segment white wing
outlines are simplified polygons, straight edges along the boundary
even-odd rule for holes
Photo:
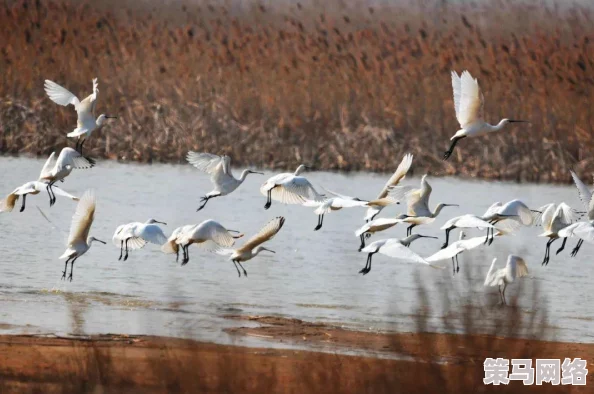
[[[272,190],[271,197],[276,200],[286,204],[302,204],[307,200],[323,202],[324,196],[317,192],[306,178],[298,176],[294,176],[291,178],[284,181]]]
[[[594,204],[592,197],[592,192],[588,188],[575,173],[574,171],[570,170],[573,180],[578,190],[580,199],[587,211],[590,211]]]
[[[390,187],[389,190],[389,196],[393,198],[394,200],[398,201],[402,201],[406,199],[408,195],[417,191],[420,193],[420,189],[416,189],[415,187],[409,186],[402,186],[398,186]]]
[[[485,243],[485,237],[476,237],[465,240],[456,241],[447,247],[435,253],[429,257],[425,259],[428,262],[433,262],[447,259],[451,258],[464,251],[473,249],[482,245]]]
[[[72,93],[63,87],[54,82],[50,80],[45,80],[45,85],[44,83],[45,90],[49,98],[56,103],[63,106],[66,106],[71,104],[78,110],[80,102],[78,98]]]
[[[497,284],[495,282],[494,284],[495,272],[496,274],[495,268],[495,264],[498,258],[494,258],[485,279],[484,286],[493,286]]]
[[[142,238],[146,241],[158,245],[162,245],[167,242],[167,238],[160,227],[156,225],[153,224],[149,225],[145,225],[145,226],[142,232]]]
[[[95,161],[93,159],[82,156],[79,152],[71,148],[67,147],[68,148],[63,148],[56,162],[56,169],[59,171],[68,165],[76,169],[82,169],[91,168],[95,165]]]
[[[50,156],[49,156],[42,169],[39,177],[39,181],[51,175],[51,170],[53,169],[55,158],[55,152],[52,152]]]
[[[441,268],[443,267],[434,266],[410,249],[399,242],[388,242],[380,248],[378,252],[385,255],[390,257],[399,259],[408,262],[412,262],[429,265],[436,268]]]
[[[577,237],[589,243],[594,243],[594,227],[592,224],[585,222],[580,222],[569,226],[559,231],[559,236],[564,238],[569,237]]]
[[[555,214],[556,208],[555,204],[551,203],[539,208],[538,211],[543,212],[540,216],[541,223],[543,227],[545,230],[549,230]]]
[[[224,162],[223,157],[216,155],[208,153],[201,153],[189,151],[186,158],[188,162],[201,171],[211,174],[216,170],[219,165]]]
[[[79,198],[68,193],[62,189],[54,185],[52,189],[52,190],[54,193],[54,194],[71,199],[77,201],[79,200]]]
[[[570,207],[565,203],[560,203],[557,208],[557,214],[561,216],[562,222],[566,224],[570,224],[578,220],[578,216],[576,211]]]
[[[69,237],[68,238],[68,244],[71,245],[80,242],[86,242],[90,228],[93,222],[96,204],[96,200],[93,191],[89,190],[84,193],[84,194],[77,205],[75,213],[72,219]]]
[[[460,78],[456,72],[452,70],[451,74],[452,80],[453,95],[456,117],[458,119],[460,119],[460,111],[461,91],[462,87],[461,86],[461,82]]]
[[[256,235],[251,238],[237,250],[240,251],[245,251],[252,250],[259,245],[267,241],[276,235],[283,225],[285,221],[285,217],[277,217],[271,221],[264,226]]]
[[[502,203],[500,202],[496,202],[492,204],[482,216],[485,217],[491,216],[492,215],[498,212],[501,207],[502,207]]]
[[[473,78],[468,71],[464,71],[460,78],[460,92],[457,116],[458,121],[463,128],[483,119],[483,96],[480,90],[477,80]],[[454,88],[454,97],[456,97],[456,92]]]
[[[405,178],[406,175],[412,164],[413,158],[413,154],[406,154],[403,158],[401,162],[394,173],[387,182],[379,194],[377,198],[380,199],[386,197],[388,194],[390,187],[396,186],[401,180]]]
[[[455,223],[456,227],[463,228],[477,228],[481,229],[488,228],[493,228],[494,226],[487,222],[473,215],[462,215]]]
[[[122,240],[121,235],[123,231],[127,224],[124,224],[117,227],[112,238],[112,242],[113,242],[115,246],[120,247],[120,243],[123,239]]]

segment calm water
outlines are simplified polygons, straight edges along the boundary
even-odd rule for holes
[[[585,243],[577,259],[567,257],[575,242],[571,239],[565,252],[552,258],[548,267],[541,267],[546,240],[535,236],[541,228],[523,229],[517,236],[497,239],[491,247],[481,248],[461,258],[461,273],[453,277],[449,266],[442,271],[399,262],[376,254],[372,272],[364,277],[357,273],[365,264],[366,256],[357,252],[358,241],[353,232],[362,222],[364,209],[345,210],[327,215],[322,230],[313,232],[318,219],[311,209],[274,203],[268,211],[263,210],[265,199],[257,190],[268,175],[250,175],[244,185],[232,195],[210,201],[203,211],[196,213],[200,195],[211,190],[209,179],[188,165],[138,165],[101,162],[96,168],[72,173],[63,188],[80,196],[87,188],[95,188],[98,204],[91,235],[109,242],[105,245],[94,244],[92,249],[77,261],[72,284],[60,281],[63,262],[57,259],[63,253],[75,202],[59,198],[50,210],[47,193],[29,197],[26,211],[0,214],[0,333],[46,333],[69,334],[118,333],[178,336],[227,343],[258,344],[252,339],[232,338],[221,330],[239,323],[221,317],[231,313],[282,315],[309,320],[327,321],[358,329],[415,331],[421,316],[428,331],[463,331],[461,307],[471,304],[478,330],[488,330],[504,309],[497,306],[497,289],[484,289],[481,283],[493,257],[498,257],[502,265],[510,252],[526,257],[531,276],[507,289],[508,300],[519,293],[520,314],[527,319],[545,313],[548,317],[546,337],[579,342],[593,342],[594,300],[592,289],[594,247]],[[163,255],[155,244],[131,253],[127,262],[118,262],[119,248],[110,243],[112,234],[119,224],[151,218],[167,222],[166,233],[178,226],[213,218],[229,228],[241,230],[248,237],[278,214],[288,218],[284,228],[267,246],[277,251],[276,255],[263,255],[245,264],[249,278],[238,278],[232,262],[192,247],[190,264],[181,268],[171,255]],[[580,207],[574,187],[470,181],[451,178],[432,178],[432,205],[439,202],[458,203],[461,207],[445,209],[433,225],[414,229],[420,233],[440,236],[440,240],[418,240],[411,247],[423,256],[439,249],[444,237],[439,228],[448,218],[465,213],[481,213],[493,202],[521,198],[534,208],[553,201]],[[380,190],[388,175],[315,173],[306,174],[315,185],[363,198],[372,198]],[[0,158],[0,193],[4,196],[17,186],[37,177],[44,161],[27,158]],[[372,238],[403,237],[406,229],[396,227]],[[35,206],[41,207],[58,229],[52,227],[41,215]],[[430,308],[420,304],[419,289],[425,292]],[[402,208],[396,206],[383,211],[384,216],[397,214]],[[413,177],[405,183],[418,184],[419,178]]]

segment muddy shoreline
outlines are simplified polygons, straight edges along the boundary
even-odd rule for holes
[[[422,333],[379,333],[352,331],[320,323],[309,323],[296,319],[234,315],[234,319],[250,322],[253,327],[242,327],[226,330],[231,335],[252,335],[272,341],[287,343],[308,342],[314,349],[323,345],[324,351],[312,351],[262,348],[222,345],[167,337],[110,335],[71,337],[11,335],[0,336],[0,392],[93,393],[237,392],[248,393],[279,392],[328,392],[385,393],[397,391],[411,393],[435,392],[439,386],[439,392],[486,392],[496,388],[482,385],[484,357],[547,358],[580,357],[589,361],[594,360],[594,345],[505,338],[482,335],[465,335]],[[570,387],[536,386],[525,387],[513,381],[509,386],[498,386],[497,392],[567,392]],[[386,357],[352,356],[341,353],[353,349],[375,353]],[[589,387],[571,387],[572,393],[587,393]]]

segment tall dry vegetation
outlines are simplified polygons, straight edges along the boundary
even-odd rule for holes
[[[65,134],[76,125],[72,109],[62,109],[44,97],[43,79],[52,79],[80,95],[90,93],[92,76],[100,79],[99,111],[120,116],[86,143],[96,156],[141,161],[180,161],[188,149],[231,154],[236,162],[271,167],[292,167],[303,161],[324,169],[392,171],[404,152],[414,152],[416,171],[523,180],[568,181],[568,167],[594,173],[594,122],[592,89],[594,85],[594,10],[575,7],[563,9],[514,4],[504,1],[457,4],[442,1],[359,8],[346,5],[282,5],[273,10],[253,3],[239,3],[243,8],[205,3],[187,7],[127,10],[120,1],[116,7],[75,3],[6,0],[0,16],[0,151],[12,153],[29,152],[43,155],[66,144]],[[467,69],[479,78],[485,94],[487,121],[496,122],[502,116],[531,120],[532,126],[511,126],[508,133],[463,141],[450,161],[443,163],[440,158],[457,128],[451,95],[450,71]]]

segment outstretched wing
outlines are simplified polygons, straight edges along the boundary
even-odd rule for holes
[[[392,187],[398,185],[401,180],[404,179],[407,173],[411,166],[413,159],[413,154],[406,154],[403,158],[399,165],[394,173],[387,182],[379,194],[377,198],[381,199],[387,196],[391,186]]]
[[[67,147],[63,148],[56,162],[58,171],[62,170],[62,169],[68,165],[76,169],[83,169],[92,168],[95,164],[95,160],[83,156],[77,151],[71,148]]]
[[[80,103],[79,99],[71,92],[54,82],[50,80],[45,80],[44,88],[49,98],[56,103],[60,105],[65,106],[72,104],[77,110]]]
[[[55,161],[55,152],[52,152],[46,161],[43,167],[39,176],[39,180],[45,179],[45,178],[50,176],[51,170],[53,169]]]
[[[75,201],[79,201],[80,200],[79,198],[68,193],[62,189],[54,185],[51,190],[55,193],[54,194],[71,199]]]
[[[484,99],[479,87],[477,80],[473,78],[469,72],[465,70],[460,77],[458,109],[456,113],[457,118],[460,124],[463,128],[483,119],[483,103]],[[456,89],[454,89],[454,97],[456,102]]]
[[[150,225],[146,225],[142,234],[142,238],[146,241],[158,245],[162,245],[167,242],[167,238],[160,227],[156,225],[152,224]]]
[[[557,210],[557,214],[561,216],[562,222],[566,224],[571,224],[575,222],[579,219],[577,212],[572,208],[565,203],[564,204],[563,202],[558,205]]]
[[[409,248],[405,246],[399,242],[388,242],[379,249],[379,253],[383,254],[387,256],[401,260],[407,262],[411,262],[429,265],[435,268],[443,268],[431,264]]]
[[[220,164],[224,162],[224,158],[220,156],[208,153],[201,153],[197,152],[189,151],[186,157],[187,161],[199,170],[209,174],[212,174],[217,168]]]
[[[482,245],[485,243],[485,237],[474,237],[469,239],[457,241],[453,243],[444,249],[437,252],[425,259],[428,262],[433,262],[447,259],[453,257],[462,252],[473,249]]]
[[[493,228],[494,226],[487,222],[475,216],[471,215],[464,215],[459,218],[456,222],[456,227],[463,228],[477,228],[481,229],[488,228]]]
[[[495,264],[498,258],[494,258],[490,267],[489,271],[488,271],[485,279],[484,286],[493,286],[497,284],[495,282],[494,284],[495,272]]]
[[[285,217],[276,217],[262,228],[259,232],[238,249],[238,251],[243,251],[252,250],[259,245],[267,241],[276,235],[283,225],[285,221]]]
[[[570,170],[573,180],[578,190],[580,199],[588,212],[594,204],[592,197],[592,193],[581,179],[577,175],[573,170]]]
[[[86,242],[90,228],[93,222],[96,204],[95,196],[92,190],[89,190],[84,193],[78,204],[72,219],[69,237],[68,238],[68,244],[71,245],[80,242]]]

